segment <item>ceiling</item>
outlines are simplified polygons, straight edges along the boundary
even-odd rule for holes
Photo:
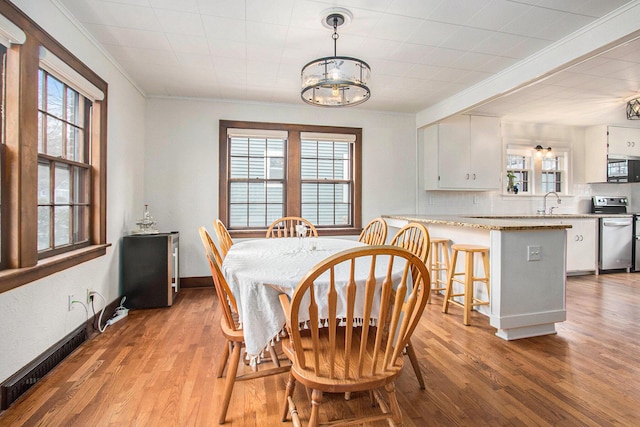
[[[308,61],[333,54],[332,31],[321,26],[322,12],[336,6],[350,9],[354,19],[347,27],[339,30],[338,55],[359,57],[372,67],[371,99],[357,108],[410,113],[417,113],[445,100],[514,65],[626,4],[627,0],[351,0],[337,1],[293,0],[58,0],[115,60],[133,83],[147,96],[214,98],[305,105],[300,98],[300,70]],[[515,120],[580,125],[609,122],[601,117],[606,114],[624,117],[624,98],[640,91],[640,41],[635,41],[562,71],[539,83],[476,108],[475,112],[496,115]]]

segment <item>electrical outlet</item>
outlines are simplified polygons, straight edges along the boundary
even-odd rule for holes
[[[69,294],[68,297],[68,311],[72,311],[73,310],[73,306],[74,296],[73,294]]]
[[[91,293],[91,290],[87,288],[86,291],[86,300],[87,304],[91,304],[93,297]]]
[[[541,246],[535,245],[530,245],[528,246],[527,247],[527,261],[540,261],[541,259],[541,253],[542,249]]]

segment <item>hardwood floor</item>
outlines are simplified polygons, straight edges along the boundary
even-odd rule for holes
[[[629,426],[640,423],[640,274],[619,274],[573,277],[567,279],[567,321],[556,326],[559,334],[508,342],[496,337],[486,317],[473,312],[471,326],[462,326],[462,309],[454,307],[447,316],[441,313],[441,298],[434,297],[412,339],[428,388],[421,391],[409,364],[396,384],[406,426],[498,425]],[[79,348],[0,416],[0,425],[85,426],[216,426],[218,406],[222,396],[223,379],[215,379],[215,366],[222,343],[219,327],[219,312],[213,289],[184,289],[172,308],[130,311],[129,316]],[[275,426],[292,424],[280,422],[279,415],[286,379],[285,374],[235,384],[227,419],[227,426]],[[343,416],[353,411],[371,411],[368,395],[356,395],[348,402],[338,395],[330,397],[331,403],[323,405],[322,417]],[[298,387],[294,396],[302,418],[306,420],[309,414],[304,388]]]

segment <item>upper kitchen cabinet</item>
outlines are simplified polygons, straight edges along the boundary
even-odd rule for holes
[[[501,183],[501,157],[502,147],[501,140],[500,119],[495,117],[460,115],[424,129],[424,142],[425,190],[499,190]]]
[[[634,128],[602,125],[590,127],[585,130],[585,182],[604,182],[611,181],[609,172],[614,172],[608,170],[611,159],[617,159],[640,158],[640,128]],[[623,171],[620,173],[627,173],[630,171]]]

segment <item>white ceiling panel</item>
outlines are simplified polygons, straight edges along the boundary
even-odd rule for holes
[[[498,75],[548,48],[563,38],[599,20],[606,22],[606,15],[621,7],[631,10],[639,0],[401,0],[59,0],[114,59],[134,83],[148,96],[211,97],[261,102],[282,102],[304,105],[299,96],[301,67],[313,59],[333,55],[332,31],[321,25],[322,13],[332,7],[348,8],[353,16],[352,23],[338,30],[337,55],[358,57],[372,66],[372,99],[355,108],[418,113]],[[600,110],[606,113],[621,102],[620,96],[640,91],[640,43],[632,42],[586,61],[534,85],[529,85],[512,95],[488,102],[474,110],[513,118],[543,119],[557,122],[581,123]],[[554,114],[547,111],[554,105],[563,111]],[[580,100],[578,107],[567,108],[572,101]]]

